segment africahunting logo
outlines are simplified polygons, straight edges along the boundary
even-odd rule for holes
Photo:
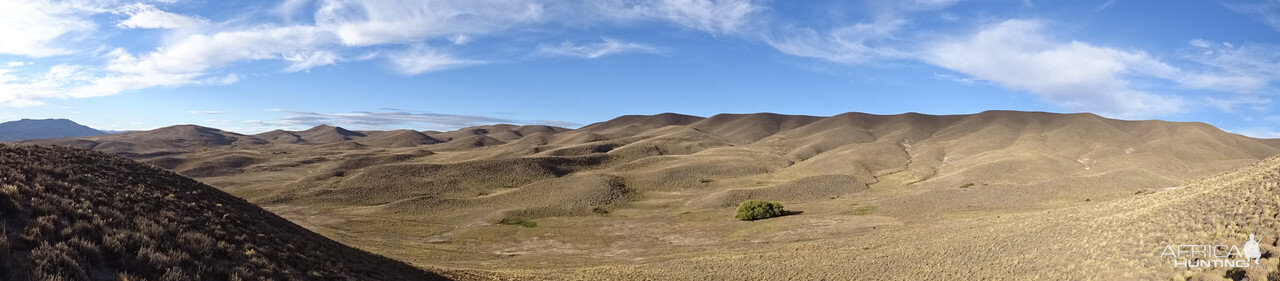
[[[1166,245],[1160,257],[1171,259],[1175,267],[1200,268],[1217,268],[1221,267],[1232,268],[1246,268],[1258,264],[1261,257],[1261,252],[1258,241],[1251,232],[1248,241],[1238,247],[1234,245]]]

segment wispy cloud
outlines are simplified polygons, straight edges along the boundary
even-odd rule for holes
[[[129,16],[126,20],[117,23],[117,26],[124,28],[167,29],[181,28],[201,26],[209,24],[209,20],[198,17],[181,15],[168,12],[161,10],[150,4],[138,3],[134,3],[120,8],[116,13]]]
[[[450,130],[464,127],[502,123],[511,124],[539,124],[574,127],[582,125],[572,122],[549,120],[525,121],[486,116],[413,112],[391,109],[383,109],[383,111],[366,111],[343,113],[320,113],[314,112],[274,109],[270,110],[287,114],[273,121],[252,120],[245,122],[256,125],[283,128],[303,128],[327,124],[362,129],[401,129],[410,128],[440,130]]]
[[[862,23],[836,28],[827,32],[819,32],[810,28],[793,28],[776,31],[765,39],[767,43],[781,52],[795,56],[821,59],[844,64],[860,64],[868,62],[889,59],[899,59],[907,56],[905,52],[898,50],[897,46],[880,43],[894,34],[906,22],[899,19],[894,19],[869,23]]]
[[[366,46],[393,43],[412,43],[428,38],[461,34],[482,34],[516,27],[522,24],[538,22],[544,19],[542,2],[527,0],[485,0],[463,1],[435,0],[411,1],[381,0],[355,1],[349,0],[321,0],[314,19],[319,27],[333,31],[345,46]]]
[[[1261,1],[1241,0],[1225,0],[1219,2],[1225,7],[1238,13],[1246,15],[1260,22],[1269,26],[1280,32],[1280,2],[1268,0]]]
[[[164,10],[171,2],[124,3],[117,1],[75,1],[63,2],[29,1],[0,1],[0,53],[38,58],[93,51],[95,58],[53,66],[43,73],[33,69],[0,72],[0,105],[25,106],[41,104],[44,100],[103,96],[156,87],[179,87],[187,85],[224,85],[238,82],[241,76],[224,71],[229,67],[254,61],[275,61],[283,63],[282,72],[298,72],[335,64],[379,58],[387,60],[392,71],[413,75],[486,63],[486,60],[461,56],[445,50],[430,47],[446,41],[456,45],[467,44],[479,36],[589,19],[591,25],[625,23],[636,21],[665,21],[690,29],[716,34],[746,35],[753,18],[766,7],[751,0],[656,0],[588,2],[527,0],[423,1],[373,0],[317,0],[312,2],[289,0],[275,6],[273,13],[284,18],[283,23],[226,21],[218,22],[196,15],[183,15]],[[153,51],[140,51],[112,47],[101,42],[80,42],[99,29],[100,23],[128,29],[169,29]],[[603,43],[579,45],[572,43],[536,48],[534,52],[591,58],[626,52],[661,52],[654,46],[605,39]],[[126,16],[122,21],[97,23],[105,12]],[[310,20],[294,20],[297,16],[311,14]]]
[[[390,54],[388,58],[393,65],[395,70],[403,74],[409,75],[413,75],[468,66],[487,63],[486,61],[458,58],[453,56],[433,49],[424,45],[417,45],[403,51]]]
[[[226,114],[229,112],[223,111],[189,111],[189,113],[194,114]]]
[[[1203,39],[1190,40],[1189,52],[1175,61],[1138,51],[1058,38],[1043,20],[1011,20],[979,27],[976,32],[957,37],[912,35],[922,33],[921,15],[945,11],[959,0],[866,1],[856,4],[866,13],[860,17],[832,16],[833,21],[815,25],[803,20],[789,21],[775,17],[773,2],[761,0],[614,0],[588,1],[494,0],[455,1],[439,0],[288,0],[272,6],[282,19],[256,22],[173,13],[166,1],[129,4],[118,1],[0,1],[0,54],[40,58],[72,54],[89,57],[0,67],[0,106],[31,106],[47,100],[103,96],[156,87],[212,86],[238,83],[243,76],[232,71],[238,65],[255,62],[272,65],[286,74],[357,61],[377,60],[396,73],[414,75],[540,55],[593,58],[629,53],[665,53],[667,48],[603,37],[597,42],[573,42],[557,31],[581,27],[655,25],[770,46],[783,54],[829,62],[823,64],[867,66],[885,62],[921,62],[955,71],[934,77],[965,83],[984,81],[1032,94],[1065,108],[1099,112],[1121,117],[1166,115],[1205,105],[1226,108],[1260,106],[1271,102],[1262,96],[1280,76],[1280,48],[1254,44],[1230,45]],[[156,28],[162,35],[153,49],[120,49],[103,42],[82,42],[103,29],[99,27]],[[1228,2],[1223,5],[1280,30],[1280,5],[1275,2]],[[1159,90],[1137,80],[1159,80],[1176,88],[1218,93],[1214,97],[1182,97]],[[522,39],[495,49],[482,44],[511,38],[514,33]],[[1097,9],[1109,8],[1115,1],[1104,1]],[[113,12],[125,18],[102,16]]]
[[[543,45],[539,46],[537,53],[549,56],[565,56],[583,58],[597,58],[614,54],[629,53],[647,53],[654,54],[663,52],[663,49],[646,44],[626,42],[610,38],[601,38],[602,42],[598,43],[580,45],[570,42],[564,42],[558,45]]]

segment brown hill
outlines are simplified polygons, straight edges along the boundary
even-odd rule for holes
[[[853,275],[825,275],[820,272],[858,272],[879,280],[904,276],[943,277],[918,271],[872,272],[892,266],[828,251],[866,252],[843,244],[850,240],[898,254],[916,248],[893,248],[890,243],[912,244],[905,239],[919,237],[933,255],[973,248],[939,246],[953,242],[979,245],[983,242],[938,233],[984,234],[949,229],[992,229],[1007,218],[1120,202],[1139,194],[1150,194],[1280,154],[1280,142],[1235,135],[1202,123],[1114,120],[1090,114],[991,111],[968,115],[882,114],[849,113],[826,117],[767,114],[722,114],[707,118],[675,114],[625,116],[571,130],[532,126],[495,125],[424,134],[443,142],[417,145],[375,145],[367,142],[388,132],[321,145],[226,146],[219,150],[129,156],[187,174],[234,194],[247,198],[332,238],[420,265],[493,271],[498,277],[520,279],[572,279],[584,276],[668,280],[662,272],[643,269],[670,266],[687,269],[679,279],[733,279],[732,271],[697,271],[659,261],[680,260],[690,266],[721,267],[714,261],[753,263],[734,258],[760,254],[747,249],[786,249],[795,245],[818,259],[831,256],[877,265],[857,267],[810,260],[815,266],[793,265],[796,269],[761,266],[795,279],[851,279]],[[749,223],[731,220],[734,204],[749,199],[779,201],[799,214]],[[942,270],[955,276],[998,277],[1027,276],[989,273],[977,269],[973,274]],[[524,230],[495,222],[536,221],[538,227]],[[765,272],[749,268],[725,267],[762,277]],[[403,132],[396,138],[422,139]],[[954,264],[979,265],[941,258]],[[1035,217],[1061,223],[1060,218]]]
[[[293,132],[282,130],[275,130],[258,134],[252,135],[252,137],[256,138],[272,143],[300,143],[305,142],[300,136]]]
[[[389,259],[348,247],[311,232],[243,200],[179,175],[118,157],[80,149],[0,145],[0,280],[321,280],[444,280],[441,276]]]
[[[301,131],[295,133],[303,140],[309,143],[320,144],[333,143],[365,137],[365,134],[344,129],[344,128],[326,125],[320,125],[307,130]]]
[[[55,144],[122,154],[145,154],[162,152],[186,151],[221,146],[245,146],[266,144],[266,141],[253,137],[217,129],[192,125],[176,125],[148,131],[142,131],[77,138],[48,139],[19,142],[26,144]]]
[[[422,145],[433,144],[442,142],[438,140],[416,131],[410,130],[393,130],[374,133],[368,135],[360,140],[359,142],[366,145],[377,147],[414,147]]]
[[[467,138],[475,136],[484,136],[502,141],[511,141],[523,138],[525,136],[539,133],[552,134],[568,131],[568,129],[557,127],[541,125],[527,125],[521,126],[506,124],[497,124],[493,125],[489,125],[468,127],[448,132],[436,132],[428,133],[428,135],[439,140],[448,142],[457,139]]]
[[[631,134],[672,125],[688,125],[706,118],[701,117],[671,113],[663,113],[655,115],[626,115],[608,121],[590,124],[579,129],[581,131],[585,131],[603,133],[616,133]]]

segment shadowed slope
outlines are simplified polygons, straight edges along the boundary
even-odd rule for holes
[[[345,246],[304,229],[243,200],[174,173],[114,156],[70,148],[0,145],[0,251],[0,280],[233,280],[440,280],[444,278],[396,261]]]

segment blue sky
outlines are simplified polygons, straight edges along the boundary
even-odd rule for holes
[[[249,134],[274,129],[302,129],[323,123],[358,129],[449,129],[489,123],[546,124],[573,127],[622,115],[670,112],[707,116],[719,113],[771,112],[831,116],[842,112],[964,114],[996,109],[1094,113],[1115,118],[1206,122],[1231,131],[1257,137],[1280,137],[1280,113],[1273,104],[1280,71],[1280,1],[970,1],[958,0],[854,1],[648,0],[548,1],[526,0],[414,1],[294,0],[276,1],[50,1],[0,0],[0,120],[27,118],[67,118],[103,130],[137,130],[192,123]]]

